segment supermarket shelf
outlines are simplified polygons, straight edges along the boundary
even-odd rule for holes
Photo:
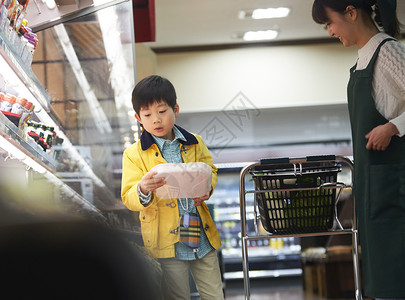
[[[303,275],[302,274],[302,269],[300,268],[296,268],[292,269],[288,269],[270,270],[253,270],[249,272],[249,277],[252,278],[259,278],[278,277],[299,276]],[[243,279],[243,271],[239,271],[237,272],[232,272],[224,273],[224,279],[227,280]]]
[[[277,277],[300,276],[302,273],[300,255],[300,245],[292,245],[294,246],[284,247],[277,249],[267,246],[249,247],[248,250],[250,269],[249,276],[256,278]],[[242,253],[242,249],[240,248],[224,249],[222,250],[224,266],[225,266],[224,278],[227,280],[239,279],[243,279]]]
[[[0,135],[2,136],[15,146],[25,154],[30,157],[34,159],[49,171],[54,173],[56,169],[56,164],[55,160],[44,151],[34,141],[30,139],[26,139],[23,132],[16,127],[7,117],[0,113]]]
[[[283,259],[287,256],[294,255],[300,255],[301,251],[301,247],[298,245],[290,247],[284,247],[280,249],[273,249],[267,246],[255,247],[248,247],[248,254],[250,258],[257,257],[263,258],[266,257],[273,257]],[[237,248],[223,249],[222,251],[224,258],[231,259],[240,259],[242,255],[242,247]]]
[[[56,175],[56,169],[57,163],[53,157],[49,155],[33,140],[25,136],[25,133],[12,123],[4,114],[0,113],[0,137],[6,141],[2,147],[5,151],[0,151],[4,156],[4,163],[12,165],[17,165],[21,163],[23,166],[31,168],[38,172],[42,177],[52,183],[63,201],[70,204],[67,210],[71,209],[75,211],[80,210],[84,211],[95,219],[104,222],[105,218],[98,208],[63,182]],[[54,125],[55,131],[57,135],[62,137],[68,148],[75,150],[68,139],[56,124],[49,112],[50,104],[50,96],[31,69],[22,61],[17,50],[4,33],[0,31],[0,72],[5,84],[9,86],[12,90],[18,91],[18,94],[34,104],[34,114],[41,122]]]
[[[14,46],[6,36],[0,30],[0,54],[14,72],[18,77],[30,91],[34,97],[45,110],[49,111],[50,105],[50,96],[42,85],[37,77],[33,72],[21,59]]]
[[[98,194],[103,205],[113,205],[115,197],[100,178],[95,174],[93,170],[75,148],[63,131],[55,121],[50,113],[50,96],[31,69],[19,57],[18,52],[5,34],[0,31],[0,71],[7,80],[7,84],[18,90],[19,94],[34,104],[35,108],[34,112],[39,121],[48,125],[52,125],[58,137],[64,140],[63,145],[72,157],[80,163],[81,169],[81,173],[87,177],[92,179],[98,191]],[[31,151],[37,147],[35,143],[22,138],[22,133],[19,133],[17,128],[3,116],[7,121],[0,121],[0,123],[9,124],[13,126],[4,126],[0,125],[0,131],[4,131],[5,138],[9,137],[11,142],[27,152],[35,160],[46,166],[47,170],[58,176],[55,172],[57,163],[56,165],[53,158],[49,157],[46,153],[41,153],[41,151]],[[10,131],[10,127],[14,129]]]

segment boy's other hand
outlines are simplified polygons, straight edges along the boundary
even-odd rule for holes
[[[208,194],[205,195],[201,197],[196,198],[192,198],[193,201],[194,199],[194,204],[192,205],[197,206],[201,205],[203,201],[208,200],[210,196],[209,192]]]
[[[166,183],[164,177],[155,178],[154,176],[158,173],[156,172],[147,172],[142,178],[142,179],[139,184],[139,187],[142,193],[146,195],[153,191],[162,186]]]

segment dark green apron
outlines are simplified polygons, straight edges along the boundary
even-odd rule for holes
[[[353,149],[355,170],[354,181],[354,191],[359,224],[359,231],[364,281],[364,294],[369,297],[405,297],[405,145],[405,139],[397,136],[392,137],[390,144],[385,151],[375,151],[366,149],[367,140],[364,136],[377,126],[389,122],[377,111],[372,94],[372,82],[374,67],[381,47],[389,38],[379,45],[366,69],[362,70],[355,70],[356,66],[351,69],[350,80],[348,86],[348,101],[353,141]]]

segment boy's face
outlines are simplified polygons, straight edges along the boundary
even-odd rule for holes
[[[135,117],[143,126],[145,130],[154,135],[161,138],[170,140],[174,139],[173,127],[176,119],[179,113],[179,106],[176,104],[174,108],[170,107],[166,102],[162,101],[157,101],[147,107],[140,108],[139,115],[136,112]]]

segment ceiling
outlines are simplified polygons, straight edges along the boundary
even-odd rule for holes
[[[250,30],[256,30],[277,29],[279,32],[278,37],[271,43],[299,43],[329,38],[324,26],[316,24],[312,19],[311,12],[313,0],[197,0],[155,0],[156,12],[156,42],[145,43],[153,49],[178,48],[197,48],[209,46],[227,46],[256,43],[243,41],[239,36],[244,32]],[[257,8],[278,7],[280,6],[288,7],[292,10],[287,18],[260,20],[238,19],[239,11]],[[405,25],[405,0],[398,0],[398,16],[401,22]]]

